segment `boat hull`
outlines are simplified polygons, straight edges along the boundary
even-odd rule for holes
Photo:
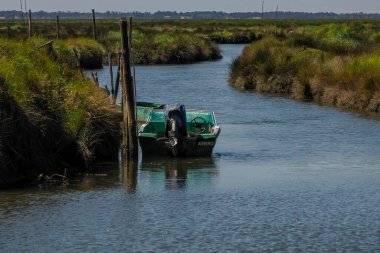
[[[190,137],[182,139],[176,146],[176,150],[174,154],[168,138],[158,138],[158,139],[150,137],[139,137],[140,146],[142,150],[143,156],[184,156],[182,157],[197,156],[201,157],[204,156],[211,156],[214,147],[216,142],[216,138],[202,139],[192,138]]]

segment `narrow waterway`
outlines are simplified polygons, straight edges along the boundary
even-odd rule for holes
[[[230,61],[241,53],[243,45],[221,45],[224,58],[220,61],[178,66],[137,66],[137,92],[139,100],[159,103],[182,102],[189,108],[209,109],[214,111],[222,130],[211,159],[145,159],[140,157],[136,173],[130,168],[115,164],[110,164],[98,167],[96,174],[90,174],[78,183],[65,187],[47,187],[0,191],[0,252],[380,252],[380,121],[326,107],[280,98],[239,91],[227,85]],[[108,68],[99,73],[100,83],[108,83]]]

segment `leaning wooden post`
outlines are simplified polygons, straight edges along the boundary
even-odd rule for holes
[[[60,29],[59,16],[56,16],[56,37],[58,41],[60,38]]]
[[[33,37],[32,36],[32,14],[30,9],[29,11],[29,38]]]
[[[122,54],[118,53],[118,64],[116,77],[115,84],[115,92],[113,98],[113,103],[116,103],[117,98],[119,90],[120,79],[121,65],[121,55]]]
[[[126,19],[121,19],[120,22],[121,42],[122,48],[122,55],[123,83],[122,87],[125,91],[123,93],[125,104],[122,105],[124,110],[123,115],[124,124],[128,124],[123,135],[128,135],[122,139],[129,142],[124,143],[124,147],[128,146],[128,153],[127,153],[130,158],[137,158],[138,154],[138,144],[137,135],[135,98],[132,78],[130,64],[129,40],[128,37],[128,25]]]
[[[73,49],[74,54],[76,65],[76,66],[80,71],[82,75],[83,76],[84,76],[80,61],[78,53],[76,49],[74,47]]]
[[[111,92],[111,96],[113,100],[115,90],[114,89],[113,74],[112,58],[112,53],[109,53],[108,56],[109,64],[110,78]]]
[[[92,21],[93,25],[93,39],[96,40],[97,40],[96,29],[96,22],[95,11],[96,10],[92,9],[92,19],[93,23]]]

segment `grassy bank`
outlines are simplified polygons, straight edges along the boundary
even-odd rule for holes
[[[133,31],[133,62],[136,64],[185,64],[203,61],[216,60],[221,58],[219,47],[214,43],[209,40],[196,36],[192,36],[187,34],[165,33],[147,34],[137,31]],[[120,51],[120,33],[116,32],[110,32],[107,37],[109,39],[104,43],[109,50],[110,51]]]
[[[31,40],[24,42],[19,42],[12,40],[0,39],[0,143],[0,186],[33,179],[40,173],[62,172],[64,168],[71,168],[77,166],[85,166],[98,159],[113,159],[117,158],[119,142],[119,114],[116,108],[110,105],[108,95],[101,89],[81,76],[78,70],[73,67],[75,62],[71,48],[73,44],[60,41],[55,41],[53,52],[41,46],[41,40]]]
[[[184,64],[202,61],[221,59],[220,49],[214,40],[217,38],[226,42],[233,42],[236,38],[231,38],[230,33],[224,38],[225,33],[213,33],[209,37],[207,31],[199,32],[194,32],[187,24],[166,22],[153,25],[149,22],[138,21],[134,23],[133,42],[133,48],[135,64]],[[106,59],[109,52],[116,52],[120,51],[120,43],[119,20],[98,20],[97,33],[98,41],[102,46],[104,50],[98,47],[98,52]],[[85,38],[92,38],[92,25],[90,21],[86,20],[62,20],[60,33],[61,39],[71,41],[71,40],[82,41],[81,45],[91,44],[91,41],[85,41]],[[20,21],[0,21],[0,37],[15,39],[26,39],[27,29],[27,23]],[[55,39],[56,35],[55,21],[51,20],[35,20],[33,27],[33,35],[46,39]],[[98,64],[85,66],[91,68],[99,67],[99,60],[95,60],[96,55],[89,56],[93,59],[90,61]],[[242,42],[247,41],[242,32],[238,32],[237,41]],[[248,34],[248,38],[255,35]]]
[[[229,82],[240,89],[253,90],[264,93],[285,94],[293,98],[301,100],[309,100],[324,104],[350,109],[374,112],[380,112],[380,58],[378,51],[380,40],[379,34],[377,30],[378,24],[365,24],[350,25],[344,24],[324,24],[320,26],[299,28],[283,37],[268,37],[247,47],[242,54],[232,63]]]

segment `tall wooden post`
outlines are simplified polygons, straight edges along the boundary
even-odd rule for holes
[[[122,54],[118,53],[118,64],[116,77],[115,84],[115,92],[113,98],[113,103],[116,103],[117,98],[119,90],[120,79],[122,78],[120,78],[121,74],[120,76],[121,68],[121,55]]]
[[[32,36],[32,17],[31,10],[29,10],[29,38],[33,37]]]
[[[129,48],[130,52],[131,54],[132,41],[132,27],[133,29],[132,22],[132,17],[129,17],[129,28],[128,26],[129,30],[128,28],[129,42]],[[131,59],[132,57],[132,53],[131,55],[130,53]]]
[[[113,100],[115,90],[114,89],[113,73],[112,57],[112,53],[109,53],[108,56],[109,64],[110,78],[111,92],[111,96]]]
[[[120,22],[121,42],[122,48],[122,58],[123,80],[122,88],[124,89],[123,93],[125,104],[123,104],[123,118],[124,122],[127,126],[125,128],[124,135],[126,135],[123,139],[123,145],[125,149],[127,146],[127,155],[131,158],[137,158],[138,154],[137,126],[134,87],[132,79],[130,63],[130,57],[128,33],[128,25],[126,19],[121,19]]]
[[[59,17],[57,14],[56,19],[56,37],[58,41],[60,38],[60,28]]]
[[[278,27],[277,29],[278,21],[278,6],[277,4],[276,11],[276,15],[275,30],[275,36],[277,36],[277,31]]]
[[[262,9],[261,24],[261,29],[262,31],[261,32],[263,37],[264,29],[264,0],[262,2]]]
[[[132,41],[133,22],[133,18],[131,17],[129,17],[129,44],[130,56],[130,60],[132,67],[133,72],[132,75],[132,81],[134,94],[135,100],[134,98],[135,106],[135,107],[137,106],[136,103],[136,80],[135,69],[133,53],[132,43],[133,39]]]
[[[97,40],[96,29],[96,22],[95,11],[96,10],[92,9],[92,19],[93,23],[92,21],[93,25],[93,39],[96,40]]]

